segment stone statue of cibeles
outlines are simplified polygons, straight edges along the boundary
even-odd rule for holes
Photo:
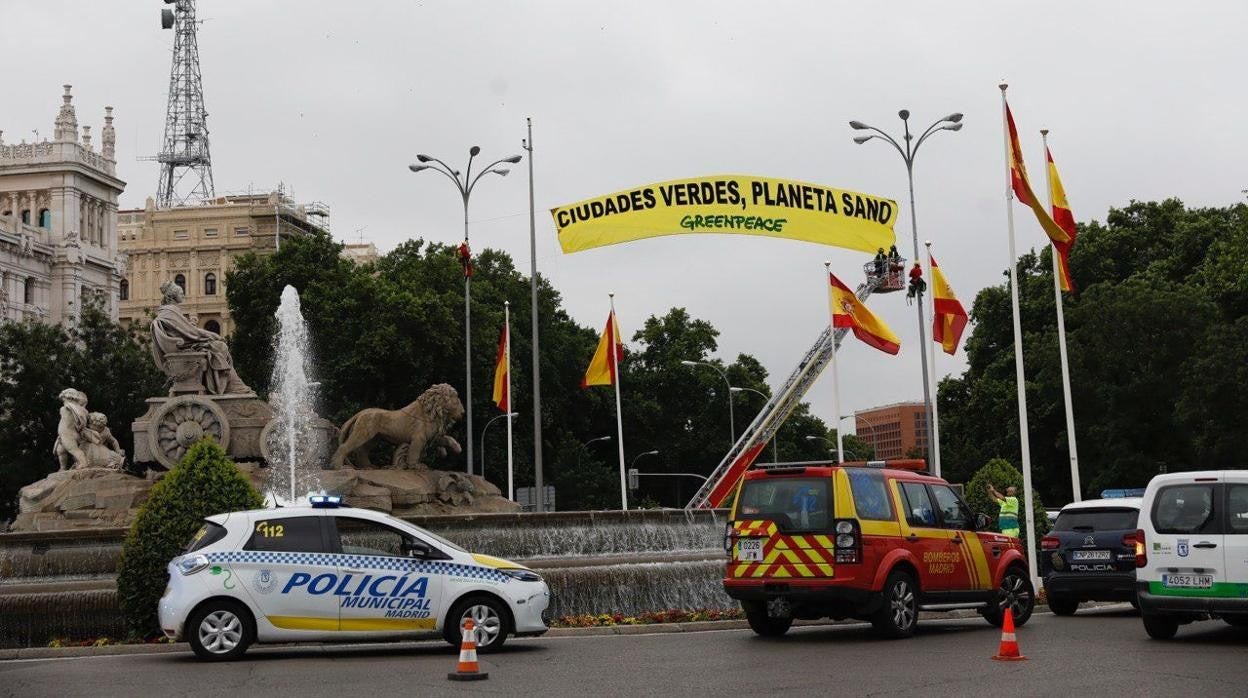
[[[214,395],[235,394],[255,394],[235,373],[230,351],[220,335],[198,327],[186,318],[179,307],[186,294],[181,287],[171,281],[161,285],[162,301],[151,324],[152,350],[156,363],[174,382],[170,395],[205,393]]]

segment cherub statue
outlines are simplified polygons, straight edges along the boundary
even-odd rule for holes
[[[89,415],[88,428],[82,434],[89,443],[85,449],[88,456],[88,461],[91,467],[103,467],[117,469],[121,467],[125,459],[125,453],[109,429],[107,418],[103,413],[92,411]]]
[[[57,439],[54,446],[54,453],[58,459],[60,470],[87,467],[88,461],[84,448],[82,433],[88,426],[90,417],[86,408],[87,396],[82,392],[68,387],[57,396],[62,402],[57,432]]]

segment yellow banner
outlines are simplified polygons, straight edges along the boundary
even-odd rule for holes
[[[719,175],[670,181],[623,191],[551,209],[563,252],[568,253],[635,240],[677,234],[739,234],[793,239],[874,253],[895,243],[894,227],[899,209],[894,200],[801,182],[743,175]]]

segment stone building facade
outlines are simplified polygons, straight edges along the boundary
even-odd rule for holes
[[[150,197],[144,209],[124,210],[119,213],[119,246],[129,256],[128,271],[120,286],[120,319],[123,324],[146,323],[161,300],[160,285],[166,281],[178,283],[186,293],[183,311],[197,326],[227,336],[233,329],[225,294],[226,274],[233,269],[236,258],[248,252],[268,254],[275,250],[279,237],[284,240],[328,227],[328,208],[319,203],[299,205],[278,192],[219,197],[201,205],[160,209]]]
[[[106,106],[99,151],[93,145],[89,125],[79,128],[70,85],[65,85],[60,108],[54,122],[53,137],[33,143],[6,144],[0,130],[0,321],[29,319],[57,323],[75,323],[86,300],[98,299],[113,319],[118,316],[119,293],[125,268],[125,256],[119,253],[117,242],[118,198],[126,184],[116,177],[115,134],[111,107]]]

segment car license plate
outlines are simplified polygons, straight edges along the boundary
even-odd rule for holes
[[[738,540],[736,545],[737,549],[737,559],[740,561],[754,561],[761,562],[763,558],[762,554],[763,544],[763,539],[759,538],[744,538]]]
[[[1168,574],[1162,576],[1162,587],[1171,588],[1210,589],[1213,585],[1213,575],[1209,574]]]
[[[1111,551],[1107,550],[1078,550],[1072,551],[1071,560],[1076,562],[1083,561],[1107,561],[1111,559]]]

